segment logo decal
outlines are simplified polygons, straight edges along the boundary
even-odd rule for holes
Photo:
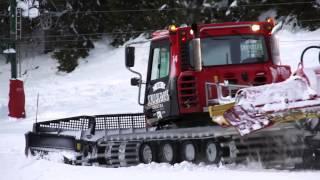
[[[148,95],[147,99],[148,97],[148,106],[152,106],[156,104],[167,102],[170,100],[168,90],[166,90],[162,92],[149,95]]]
[[[165,89],[165,85],[166,87],[165,83],[160,81],[160,82],[155,83],[152,88],[153,88],[153,92],[154,92],[160,89]]]

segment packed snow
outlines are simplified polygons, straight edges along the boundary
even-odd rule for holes
[[[57,63],[48,55],[41,55],[30,58],[23,59],[22,66],[23,78],[25,85],[27,119],[15,119],[9,118],[7,109],[10,72],[10,64],[6,64],[4,58],[0,56],[0,162],[1,179],[20,180],[44,180],[73,179],[82,180],[104,178],[121,180],[122,179],[182,179],[186,180],[203,179],[234,179],[239,180],[262,179],[288,179],[292,180],[297,179],[319,179],[320,171],[305,171],[295,172],[275,170],[264,170],[257,164],[252,164],[248,166],[233,166],[197,165],[185,162],[173,165],[155,163],[148,165],[141,165],[134,167],[114,169],[110,168],[70,166],[56,161],[38,160],[33,157],[24,157],[24,133],[32,129],[32,124],[35,120],[37,105],[37,97],[39,93],[38,120],[42,121],[71,116],[132,112],[141,112],[142,108],[137,105],[137,99],[138,87],[130,87],[130,78],[135,76],[124,67],[124,47],[114,48],[109,45],[108,38],[95,43],[96,48],[90,52],[90,56],[80,60],[80,65],[75,71],[69,74],[57,72]],[[292,32],[285,30],[278,32],[280,42],[281,58],[284,64],[289,64],[295,70],[299,61],[302,50],[309,45],[319,45],[320,40],[316,41],[315,37],[320,37],[320,30],[313,32]],[[136,65],[134,69],[145,75],[149,47],[149,43],[137,45],[136,54]],[[306,55],[306,65],[311,67],[318,64],[317,51],[312,51]]]

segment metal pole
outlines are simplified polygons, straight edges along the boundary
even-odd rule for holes
[[[9,60],[11,63],[11,78],[16,79],[17,77],[17,68],[16,51],[16,14],[16,7],[17,5],[16,0],[10,0],[10,33],[9,48],[9,52],[8,56]]]
[[[39,92],[37,95],[37,100],[36,113],[36,117],[35,122],[37,123],[38,118],[38,114],[39,100]]]
[[[10,84],[9,101],[8,105],[9,115],[10,117],[19,118],[25,118],[26,114],[25,113],[25,96],[23,88],[23,81],[17,79],[17,61],[16,56],[17,58],[16,49],[16,43],[18,39],[17,34],[17,14],[16,7],[17,9],[17,4],[16,0],[11,0],[9,1],[10,5],[10,11],[9,15],[10,15],[9,19],[10,23],[10,39],[8,44],[8,48],[6,53],[8,54],[8,60],[10,61],[11,65],[11,77]],[[18,24],[20,31],[21,29],[21,23]],[[19,17],[21,17],[20,15],[19,13]]]

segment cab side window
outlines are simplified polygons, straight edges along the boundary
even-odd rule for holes
[[[151,80],[154,80],[165,77],[169,75],[169,65],[170,55],[169,48],[165,47],[158,47],[153,49],[152,65],[151,76]]]

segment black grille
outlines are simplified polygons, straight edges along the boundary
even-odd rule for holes
[[[89,129],[89,122],[91,121],[92,117],[88,116],[77,116],[79,117],[74,117],[56,120],[37,123],[36,122],[36,127],[38,131],[51,131],[68,130],[72,130],[76,131],[81,130],[85,130]]]
[[[64,130],[79,131],[83,130],[94,129],[94,131],[98,130],[115,129],[141,128],[146,128],[145,114],[141,113],[135,113],[133,114],[110,114],[106,115],[88,116],[80,116],[61,119],[36,123],[34,128],[34,132],[58,132]]]
[[[96,130],[113,129],[118,129],[137,128],[142,128],[146,127],[145,120],[145,115],[141,113],[136,113],[138,114],[125,114],[105,115],[100,115],[95,117],[96,126]]]

